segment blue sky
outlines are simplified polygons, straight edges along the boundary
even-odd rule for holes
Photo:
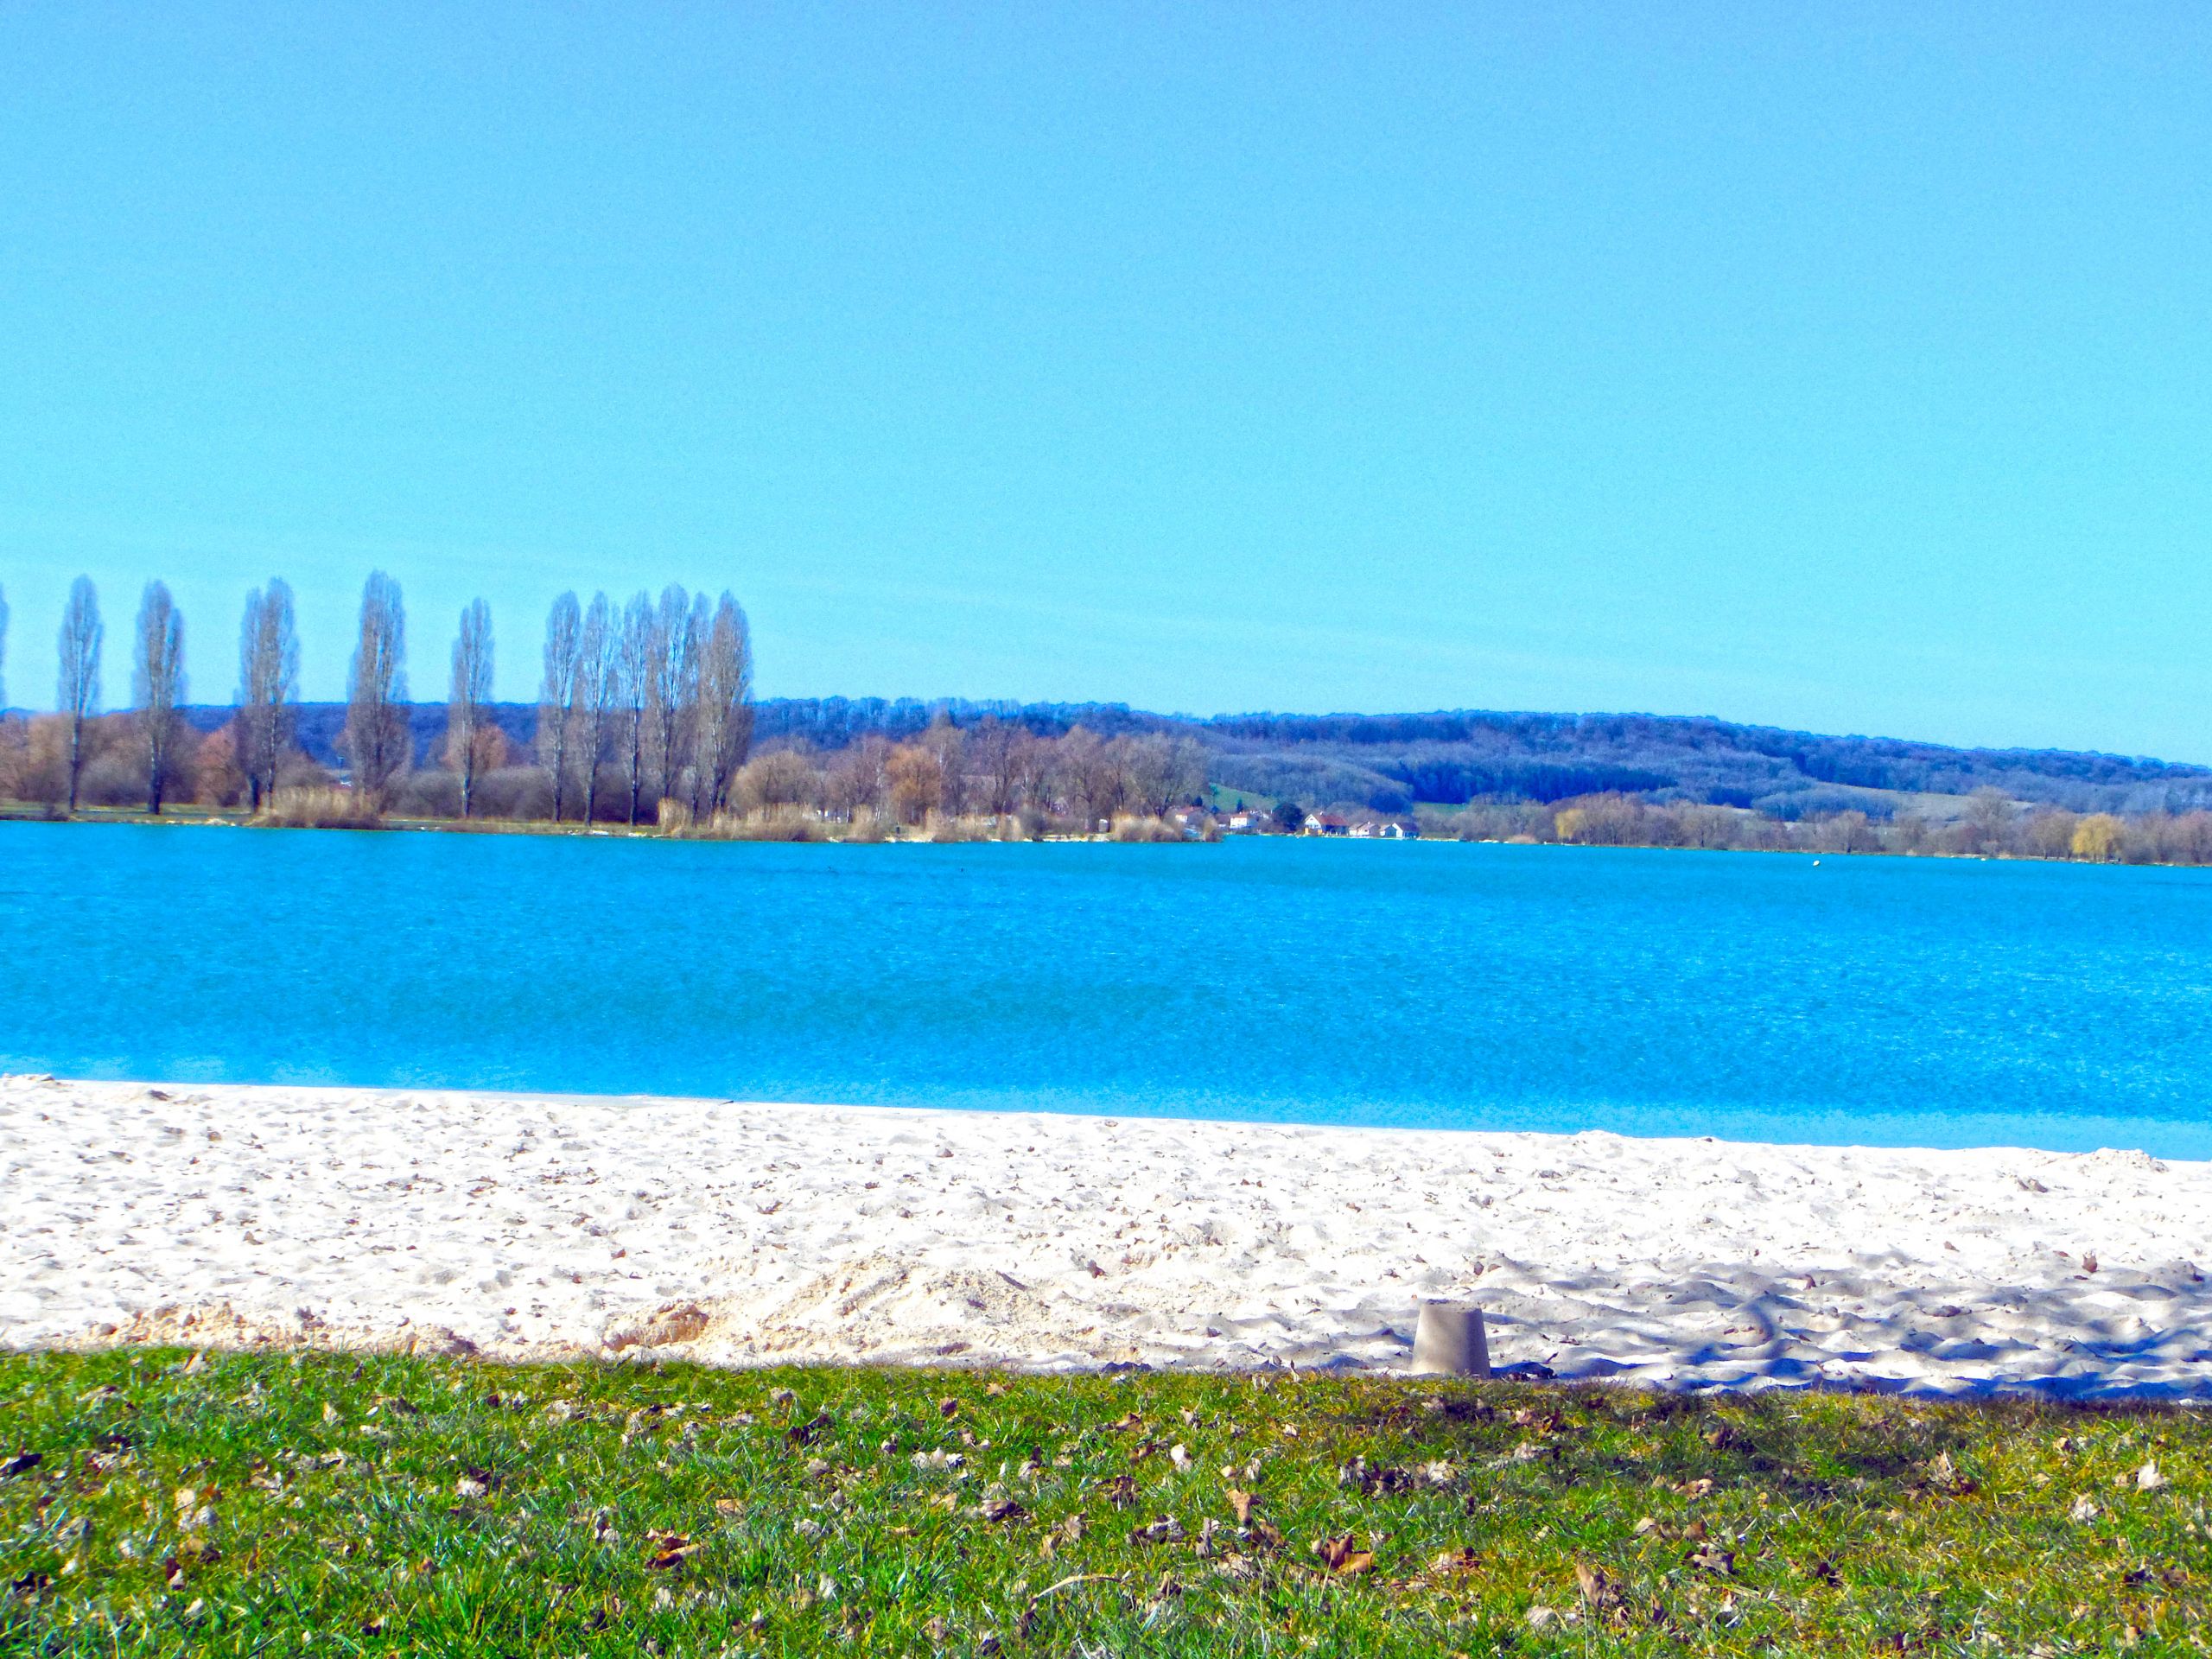
[[[2179,6],[739,7],[16,5],[0,25],[0,582],[12,607],[8,698],[51,702],[54,632],[68,578],[92,575],[111,620],[110,700],[128,687],[120,645],[142,582],[163,576],[184,606],[196,696],[228,697],[244,589],[279,573],[300,591],[309,695],[337,695],[361,579],[380,565],[405,587],[416,694],[441,696],[455,614],[477,593],[493,606],[503,696],[529,696],[544,609],[562,588],[732,587],[753,613],[764,693],[1103,698],[1170,709],[1632,709],[1968,742],[2087,747],[2212,761],[2212,10]]]

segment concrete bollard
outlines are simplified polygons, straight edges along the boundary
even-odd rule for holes
[[[1421,1306],[1411,1365],[1414,1375],[1464,1376],[1487,1378],[1491,1375],[1484,1319],[1479,1307],[1427,1301]]]

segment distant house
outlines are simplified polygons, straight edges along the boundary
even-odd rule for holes
[[[1307,816],[1300,830],[1301,834],[1311,836],[1340,836],[1347,835],[1351,827],[1347,820],[1339,815],[1327,812],[1318,812]]]
[[[1223,823],[1226,832],[1245,834],[1262,832],[1268,815],[1255,810],[1238,809],[1229,815]]]
[[[1325,830],[1319,833],[1348,833],[1352,838],[1398,840],[1418,837],[1418,829],[1404,821],[1374,818],[1363,818],[1350,824],[1348,830]]]

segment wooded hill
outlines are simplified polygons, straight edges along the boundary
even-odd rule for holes
[[[938,718],[965,727],[992,717],[1056,737],[1080,725],[1104,735],[1148,733],[1193,737],[1207,749],[1209,782],[1259,800],[1294,799],[1308,807],[1351,804],[1393,813],[1418,802],[1452,805],[1483,799],[1554,801],[1613,791],[1655,802],[1692,801],[1751,808],[1786,820],[1855,809],[1880,818],[1913,795],[1963,796],[1992,786],[2013,799],[2088,812],[2178,812],[2212,805],[2212,767],[2094,753],[2047,750],[1967,749],[1885,738],[1822,735],[1699,717],[1452,711],[1397,715],[1241,715],[1199,718],[1147,713],[1119,704],[826,698],[766,700],[757,705],[755,750],[794,745],[831,753],[871,734],[899,741],[919,734]],[[305,703],[297,708],[297,741],[311,757],[335,767],[344,704]],[[409,711],[419,764],[434,764],[447,718],[443,704],[416,703]],[[526,753],[538,719],[533,704],[497,704],[493,718]],[[186,711],[195,728],[211,731],[231,718],[227,706],[200,706]]]

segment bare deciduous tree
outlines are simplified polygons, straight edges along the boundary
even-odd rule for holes
[[[702,629],[696,708],[695,763],[699,778],[695,789],[702,811],[710,812],[728,805],[731,783],[749,753],[753,721],[751,699],[753,671],[748,625],[743,610],[726,590]],[[706,607],[702,595],[694,617]]]
[[[568,591],[556,599],[549,615],[543,655],[543,678],[541,689],[537,741],[539,755],[551,774],[553,821],[557,824],[563,817],[564,789],[579,684],[582,613],[575,594]]]
[[[58,640],[59,668],[59,709],[67,724],[67,810],[73,813],[77,808],[84,760],[86,722],[97,709],[99,698],[100,662],[104,632],[95,589],[89,577],[79,575],[72,584]]]
[[[234,727],[239,770],[245,779],[250,806],[257,812],[275,791],[278,772],[292,738],[293,704],[296,696],[299,664],[292,591],[283,580],[272,578],[264,588],[253,589],[247,597],[241,626],[238,712]]]
[[[1027,735],[1020,728],[989,715],[964,734],[964,760],[973,779],[977,804],[994,816],[1003,816],[1015,810],[1018,784],[1019,739]]]
[[[1205,787],[1205,766],[1203,749],[1192,739],[1147,735],[1118,739],[1120,761],[1126,780],[1125,791],[1140,811],[1155,817],[1165,814],[1175,803],[1196,797]]]
[[[493,635],[487,602],[477,597],[462,610],[452,658],[452,673],[448,715],[447,760],[460,776],[461,816],[465,819],[472,816],[482,744],[480,740],[492,698],[493,684]]]
[[[887,761],[887,779],[891,805],[900,823],[919,824],[944,808],[946,797],[946,773],[941,751],[923,742],[898,745]]]
[[[585,795],[584,822],[594,823],[599,774],[606,752],[610,721],[618,699],[621,645],[618,620],[607,594],[597,593],[584,613],[578,652],[578,730],[576,747],[584,774]]]
[[[349,676],[348,710],[342,737],[343,748],[353,769],[354,791],[380,811],[392,780],[407,769],[412,760],[406,688],[404,603],[398,583],[384,572],[372,572],[364,588],[358,642]]]
[[[7,706],[4,675],[6,642],[10,613],[5,597],[4,588],[0,588],[0,711],[4,711]]]
[[[628,797],[628,822],[634,826],[639,821],[646,757],[647,713],[652,696],[658,654],[658,618],[651,595],[641,590],[626,603],[622,618],[619,667],[620,703],[625,728],[621,739],[623,770]]]
[[[681,585],[670,584],[658,598],[652,691],[657,794],[664,798],[677,797],[690,759],[692,710],[696,699],[699,647],[694,613],[688,593]]]
[[[893,746],[880,734],[870,733],[853,742],[833,759],[823,783],[824,806],[836,816],[849,819],[863,808],[874,811],[881,806],[888,791],[888,764]]]
[[[137,618],[133,674],[134,700],[138,712],[139,736],[147,766],[147,807],[149,814],[160,815],[168,787],[181,768],[184,729],[179,711],[184,696],[183,620],[165,583],[155,580],[145,586]]]

